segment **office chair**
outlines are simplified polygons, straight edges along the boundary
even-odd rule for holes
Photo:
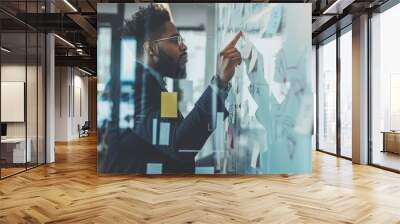
[[[79,124],[78,126],[79,136],[79,138],[81,137],[85,137],[89,136],[89,130],[90,128],[89,121],[85,121],[84,125],[81,128]]]

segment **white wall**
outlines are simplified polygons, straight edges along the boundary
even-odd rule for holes
[[[55,141],[68,141],[68,132],[67,117],[69,116],[68,111],[68,102],[69,98],[68,94],[69,82],[70,84],[68,73],[68,67],[56,67],[55,72],[55,129]]]
[[[67,141],[79,138],[78,125],[83,125],[85,121],[88,121],[88,78],[81,72],[75,68],[69,67],[56,67],[55,100],[55,141]]]
[[[72,117],[73,117],[71,125],[72,129],[71,130],[71,134],[72,138],[77,138],[79,134],[78,131],[78,127],[77,129],[78,123],[81,127],[83,125],[85,121],[88,121],[88,77],[86,76],[81,76],[84,74],[79,72],[77,75],[77,70],[75,70],[74,73],[74,93],[73,91],[74,96],[72,96],[74,100],[74,106],[72,109]]]

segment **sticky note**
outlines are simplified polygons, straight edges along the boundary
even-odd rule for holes
[[[255,69],[256,61],[257,63],[258,52],[255,48],[254,46],[251,50],[251,56],[250,61],[248,67],[248,73],[250,73]]]
[[[251,51],[253,47],[251,43],[248,40],[243,48],[242,53],[242,58],[246,59],[250,57]]]
[[[176,118],[178,113],[177,112],[177,102],[178,96],[177,92],[161,92],[161,117],[166,118]]]
[[[162,174],[162,164],[160,163],[147,163],[146,172],[146,174]]]
[[[216,139],[217,151],[222,151],[224,147],[224,116],[223,112],[217,112],[216,119]]]
[[[169,145],[170,133],[170,123],[166,122],[160,122],[160,130],[159,141],[159,145]]]
[[[244,32],[242,38],[239,39],[240,44],[238,49],[241,54],[241,57],[244,59],[248,59],[250,56],[251,51],[252,47],[252,43],[248,40],[246,34],[245,36]]]
[[[303,94],[301,98],[301,104],[298,113],[294,129],[295,132],[300,134],[307,135],[311,135],[313,126],[313,117],[314,105],[313,96],[311,92],[307,94]]]
[[[210,166],[208,167],[195,167],[195,174],[214,174],[214,167]]]
[[[270,16],[269,22],[267,26],[266,33],[266,35],[271,35],[276,34],[279,30],[281,23],[283,13],[283,9],[282,6],[278,6],[274,8]]]
[[[136,63],[131,63],[136,60],[136,39],[132,38],[130,38],[126,39],[124,38],[121,43],[121,54],[120,73],[120,77],[121,81],[134,81],[135,77]]]
[[[248,77],[250,82],[253,84],[266,85],[267,83],[266,79],[264,75],[264,60],[261,54],[258,54],[257,59],[258,60],[254,63],[257,65],[253,65],[253,71],[247,73],[247,77]],[[250,68],[250,65],[249,66]]]
[[[215,149],[216,161],[216,165],[217,169],[220,169],[221,165],[220,160],[221,162],[221,157],[225,148],[224,145],[224,114],[221,112],[217,112],[216,116],[216,120],[215,141]]]
[[[157,119],[153,119],[152,135],[152,144],[155,145],[157,144],[157,135],[158,121]]]
[[[275,61],[275,68],[274,77],[274,81],[279,82],[281,83],[286,81],[287,77],[286,76],[286,69],[287,65],[286,64],[284,52],[281,49],[276,56]]]

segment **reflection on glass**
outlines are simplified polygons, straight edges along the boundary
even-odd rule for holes
[[[319,93],[318,96],[319,106],[318,139],[319,149],[332,153],[336,153],[336,39],[335,39],[319,47],[319,78],[318,89]]]
[[[133,86],[135,79],[135,72],[136,68],[135,64],[136,56],[136,40],[133,38],[129,38],[121,40],[121,70],[120,83],[121,87],[119,111],[119,127],[122,129],[133,128],[134,121],[133,117],[134,111],[134,91]]]
[[[27,67],[26,60],[26,56],[27,50],[25,41],[27,37],[25,33],[2,33],[1,38],[2,45],[10,49],[10,52],[1,51],[2,56],[1,69],[1,123],[6,126],[6,134],[2,137],[1,144],[1,156],[2,166],[1,171],[2,177],[8,176],[25,170],[25,162],[31,162],[32,157],[31,144],[30,140],[26,141],[26,126],[25,111],[26,71]]]
[[[206,31],[184,30],[179,32],[184,39],[187,45],[188,49],[188,58],[192,59],[188,61],[187,66],[189,68],[187,71],[187,78],[184,80],[179,80],[180,100],[179,104],[179,108],[183,116],[186,116],[192,109],[195,103],[201,95],[206,85],[205,63],[206,57],[205,53],[206,51]]]
[[[110,58],[111,52],[111,28],[107,27],[99,28],[98,47],[98,68],[97,66],[98,74],[98,86],[97,88],[98,96],[97,100],[98,104],[97,117],[98,115],[98,127],[102,127],[105,121],[111,119],[111,103],[109,100],[109,94],[110,94],[106,88],[107,83],[109,83],[111,76],[111,56]]]
[[[211,174],[217,173],[228,174],[302,173],[311,171],[311,139],[313,115],[313,98],[310,66],[311,12],[310,5],[274,4],[197,4],[191,5],[172,3],[163,4],[132,4],[108,5],[114,10],[107,10],[105,5],[99,7],[98,70],[98,153],[98,168],[100,172],[156,174],[182,173]],[[259,19],[268,10],[272,14],[264,24]],[[193,16],[199,20],[195,22],[185,19]]]
[[[352,156],[352,34],[351,30],[340,37],[340,66],[341,70],[340,83],[340,104],[341,138],[341,155],[351,158]]]
[[[44,70],[46,53],[45,50],[45,35],[24,25],[13,25],[18,23],[10,23],[12,27],[3,21],[11,21],[14,19],[0,13],[1,27],[0,26],[1,38],[1,47],[7,49],[1,51],[2,56],[0,61],[1,67],[1,115],[2,133],[0,166],[1,168],[1,178],[11,175],[45,162],[45,83]],[[19,16],[23,16],[23,13],[43,13],[45,10],[45,0],[39,0],[37,1],[24,2],[18,1],[1,1],[0,5],[12,10]]]

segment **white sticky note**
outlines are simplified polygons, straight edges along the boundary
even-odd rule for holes
[[[157,135],[158,121],[157,119],[153,119],[152,135],[152,144],[155,145],[157,144]]]
[[[216,155],[216,163],[217,161],[216,168],[219,169],[220,169],[221,164],[220,163],[221,159],[221,155],[224,150],[224,114],[221,112],[217,112],[216,119],[216,128],[215,133],[216,143],[215,141],[216,147],[215,151]]]
[[[224,122],[224,116],[222,112],[217,112],[216,123],[216,135],[217,143],[216,143],[218,147],[217,150],[222,150],[223,146]]]
[[[266,31],[265,35],[270,36],[276,34],[279,30],[281,23],[283,11],[283,7],[281,6],[276,6],[272,11],[269,20]]]
[[[252,47],[251,43],[247,42],[245,46],[243,47],[242,54],[242,58],[246,59],[250,57]]]
[[[135,77],[134,72],[135,74],[136,67],[136,63],[132,63],[136,60],[136,43],[137,41],[133,38],[123,38],[121,42],[121,48],[120,73],[120,77],[121,81],[134,81]]]
[[[209,167],[195,167],[195,174],[214,174],[215,172],[214,170],[215,168],[211,166]]]
[[[314,108],[313,95],[310,93],[302,95],[302,99],[298,114],[295,125],[294,131],[300,134],[309,135],[313,134],[312,133],[313,123],[313,114]]]
[[[146,174],[162,174],[162,164],[160,163],[147,163],[146,172]]]
[[[258,51],[254,48],[256,47],[252,47],[251,52],[251,56],[248,68],[248,73],[254,72],[252,71],[255,69],[256,61],[257,63]]]
[[[270,84],[270,89],[272,94],[276,100],[278,104],[280,104],[284,101],[286,97],[289,93],[289,90],[291,86],[291,83],[285,82],[287,83],[280,83],[274,82]]]
[[[287,71],[286,59],[284,54],[282,50],[280,51],[279,51],[275,58],[275,66],[274,77],[274,81],[282,83],[287,80]]]
[[[251,51],[252,47],[252,43],[248,40],[247,36],[243,33],[243,34],[239,41],[240,42],[239,47],[239,49],[238,49],[241,54],[241,56],[244,60],[245,59],[249,58]]]
[[[159,141],[159,145],[169,145],[170,133],[170,123],[166,122],[160,122],[160,130]]]
[[[251,57],[253,58],[253,55],[258,55],[254,57],[258,58],[253,62],[250,61],[249,65],[249,69],[252,69],[252,71],[246,74],[252,84],[258,84],[263,85],[267,84],[267,81],[265,80],[264,71],[264,60],[262,55],[254,48],[253,47],[254,51],[253,50],[252,53]],[[254,63],[255,63],[255,65],[251,64]]]

